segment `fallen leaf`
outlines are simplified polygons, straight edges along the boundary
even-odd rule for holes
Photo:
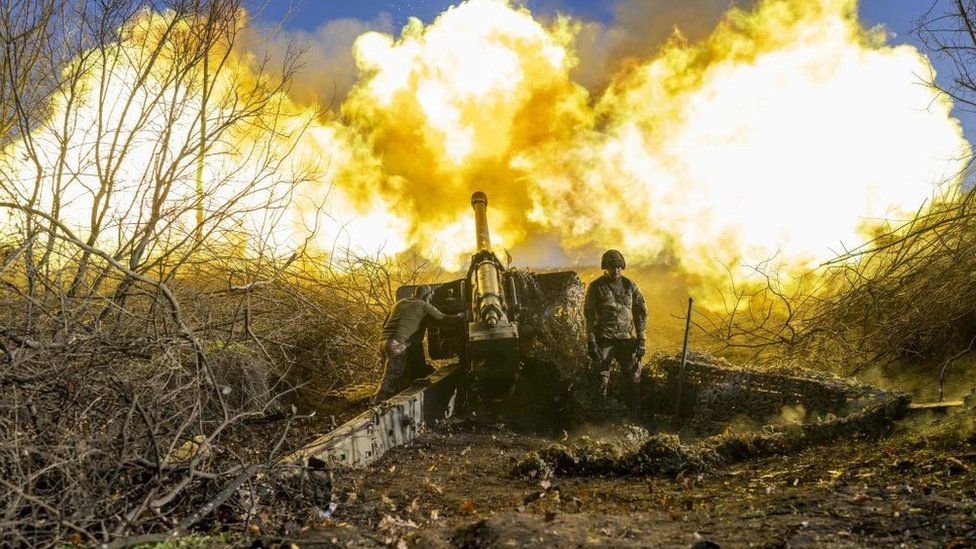
[[[380,521],[377,527],[381,531],[390,529],[396,524],[396,520],[392,516],[388,515],[384,515]]]
[[[961,461],[953,457],[948,457],[946,460],[949,466],[949,473],[960,473],[968,471],[970,469]]]
[[[523,505],[527,505],[545,496],[546,492],[544,491],[538,491],[530,494],[526,496],[523,500]]]
[[[428,478],[425,478],[424,483],[424,489],[429,492],[436,493],[442,495],[444,490],[434,483]]]
[[[459,511],[466,514],[473,514],[475,511],[475,507],[473,501],[469,499],[464,501],[459,507]]]

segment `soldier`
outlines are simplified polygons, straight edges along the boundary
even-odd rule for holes
[[[596,368],[597,381],[601,397],[605,404],[609,384],[611,361],[615,359],[622,371],[625,386],[632,405],[637,404],[641,362],[646,350],[646,331],[647,311],[644,299],[637,285],[620,273],[625,267],[624,257],[619,251],[611,249],[602,254],[601,264],[604,274],[589,285],[586,293],[584,309],[588,342],[588,353]]]
[[[372,399],[374,404],[386,399],[404,388],[420,374],[416,371],[411,373],[415,374],[409,379],[404,375],[409,359],[418,360],[424,364],[423,350],[422,348],[424,321],[430,318],[439,321],[448,318],[464,319],[464,312],[453,315],[445,315],[430,303],[433,293],[429,285],[421,285],[416,288],[412,298],[399,300],[394,306],[384,324],[379,345],[379,351],[383,368],[383,375],[377,391]],[[425,364],[415,365],[415,371]]]

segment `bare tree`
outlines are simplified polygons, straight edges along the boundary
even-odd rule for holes
[[[918,22],[914,32],[925,45],[931,54],[949,63],[953,70],[951,75],[944,83],[937,81],[930,75],[923,75],[927,84],[947,95],[952,99],[957,110],[970,113],[976,112],[976,81],[974,71],[976,67],[976,3],[971,0],[940,0],[932,3],[929,9]]]
[[[255,452],[232,442],[249,419],[277,409],[288,366],[297,354],[292,328],[311,314],[304,310],[289,313],[278,297],[292,295],[313,303],[320,298],[286,285],[308,263],[307,240],[288,233],[298,186],[321,175],[314,164],[296,161],[295,148],[318,113],[293,106],[286,96],[296,59],[274,66],[242,54],[237,43],[245,24],[239,0],[64,2],[25,0],[0,7],[0,27],[5,49],[0,80],[0,140],[0,206],[4,237],[0,245],[0,402],[0,544],[108,543],[186,531],[223,505],[258,472],[273,462],[285,439],[279,436]],[[252,510],[232,506],[234,520],[246,524]]]

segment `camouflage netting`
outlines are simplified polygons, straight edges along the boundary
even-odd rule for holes
[[[560,365],[560,370],[569,376],[578,376],[587,363],[585,328],[583,313],[584,285],[578,274],[573,272],[533,273],[513,270],[521,310],[519,316],[520,348],[523,358],[532,361],[549,362]]]
[[[871,386],[825,374],[798,370],[755,371],[699,356],[687,365],[681,416],[687,426],[712,429],[720,423],[744,417],[767,423],[761,430],[744,433],[728,431],[686,445],[674,434],[650,434],[641,427],[624,426],[622,434],[601,440],[582,437],[569,445],[555,444],[536,452],[530,452],[516,466],[515,473],[535,477],[553,475],[672,475],[682,472],[696,472],[751,459],[788,453],[843,437],[878,434],[904,415],[910,402],[909,395],[887,392]],[[672,410],[678,362],[674,357],[661,357],[655,362],[659,369],[647,373],[642,381],[645,412],[653,414],[669,414]],[[807,422],[782,424],[783,410],[791,410],[790,420],[808,418]],[[816,410],[819,414],[796,414],[797,409]]]
[[[516,427],[563,428],[580,420],[586,408],[579,398],[579,389],[585,384],[588,361],[585,346],[585,325],[583,314],[584,284],[576,272],[532,273],[512,270],[521,308],[519,318],[520,350],[523,366],[512,397],[507,403],[500,419]]]
[[[692,354],[687,362],[681,389],[681,407],[679,414],[684,424],[700,432],[722,431],[730,421],[754,422],[758,427],[767,423],[802,422],[808,418],[842,416],[857,412],[893,394],[874,386],[819,371],[786,368],[763,370],[734,366],[726,361],[702,354]],[[680,357],[656,355],[647,364],[641,381],[642,415],[673,415],[679,377]]]

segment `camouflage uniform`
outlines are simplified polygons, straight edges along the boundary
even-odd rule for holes
[[[646,303],[637,285],[627,278],[620,275],[616,280],[605,274],[589,285],[586,292],[584,308],[589,352],[595,366],[598,387],[601,397],[605,400],[608,390],[612,361],[616,361],[622,372],[628,398],[635,404],[638,394],[638,386],[641,370],[640,360],[645,350],[647,312]],[[621,269],[623,260],[620,255]]]
[[[424,324],[427,319],[441,320],[447,317],[420,295],[425,291],[419,287],[414,298],[399,300],[394,306],[385,322],[379,344],[379,352],[383,370],[382,378],[377,391],[373,398],[374,403],[384,400],[404,389],[415,379],[429,373],[430,369],[424,358],[422,345]],[[427,286],[424,296],[431,291]]]

